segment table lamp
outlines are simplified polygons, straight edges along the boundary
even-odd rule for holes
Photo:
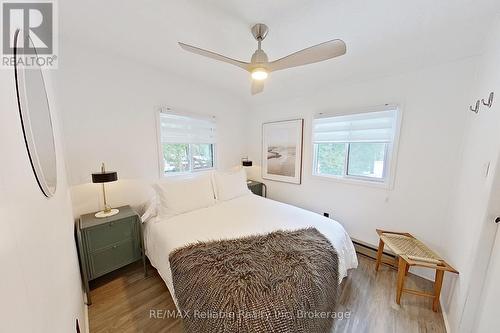
[[[253,163],[252,162],[252,161],[247,158],[249,157],[244,157],[246,158],[242,158],[242,166],[245,167],[251,167]]]
[[[105,183],[112,182],[117,180],[117,172],[109,171],[105,171],[105,165],[103,162],[101,168],[101,173],[92,173],[92,183],[102,183],[103,198],[104,206],[104,210],[96,213],[95,216],[97,218],[104,218],[109,217],[115,215],[119,213],[119,209],[112,209],[107,203],[105,188]]]

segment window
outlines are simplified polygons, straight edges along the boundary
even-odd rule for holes
[[[161,149],[160,156],[161,166],[164,175],[179,173],[184,173],[211,169],[215,167],[215,140],[216,129],[214,119],[209,117],[197,117],[160,112],[160,139]]]
[[[395,140],[399,131],[398,110],[394,107],[381,111],[338,116],[318,115],[313,121],[313,149],[314,153],[313,166],[313,175],[368,181],[382,183],[390,183],[392,160],[394,154]]]

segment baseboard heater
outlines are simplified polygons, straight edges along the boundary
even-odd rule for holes
[[[355,249],[357,253],[370,258],[376,259],[377,255],[377,247],[359,240],[352,239]],[[392,267],[396,267],[396,258],[395,254],[389,251],[384,250],[382,257],[382,263],[383,263]]]

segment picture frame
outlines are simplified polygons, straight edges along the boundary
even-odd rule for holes
[[[301,184],[302,168],[303,140],[303,133],[304,119],[294,119],[274,122],[263,123],[262,128],[262,178],[265,179],[296,184]]]

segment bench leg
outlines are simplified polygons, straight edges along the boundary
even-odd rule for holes
[[[434,312],[438,312],[439,304],[440,294],[442,286],[444,274],[444,270],[436,270],[434,286],[434,299],[432,308]]]
[[[378,271],[381,261],[384,247],[384,243],[382,239],[379,240],[379,245],[377,253],[376,266],[376,271]]]
[[[404,284],[405,276],[406,272],[406,268],[408,265],[400,256],[399,258],[398,272],[397,289],[396,298],[396,302],[399,306]]]

